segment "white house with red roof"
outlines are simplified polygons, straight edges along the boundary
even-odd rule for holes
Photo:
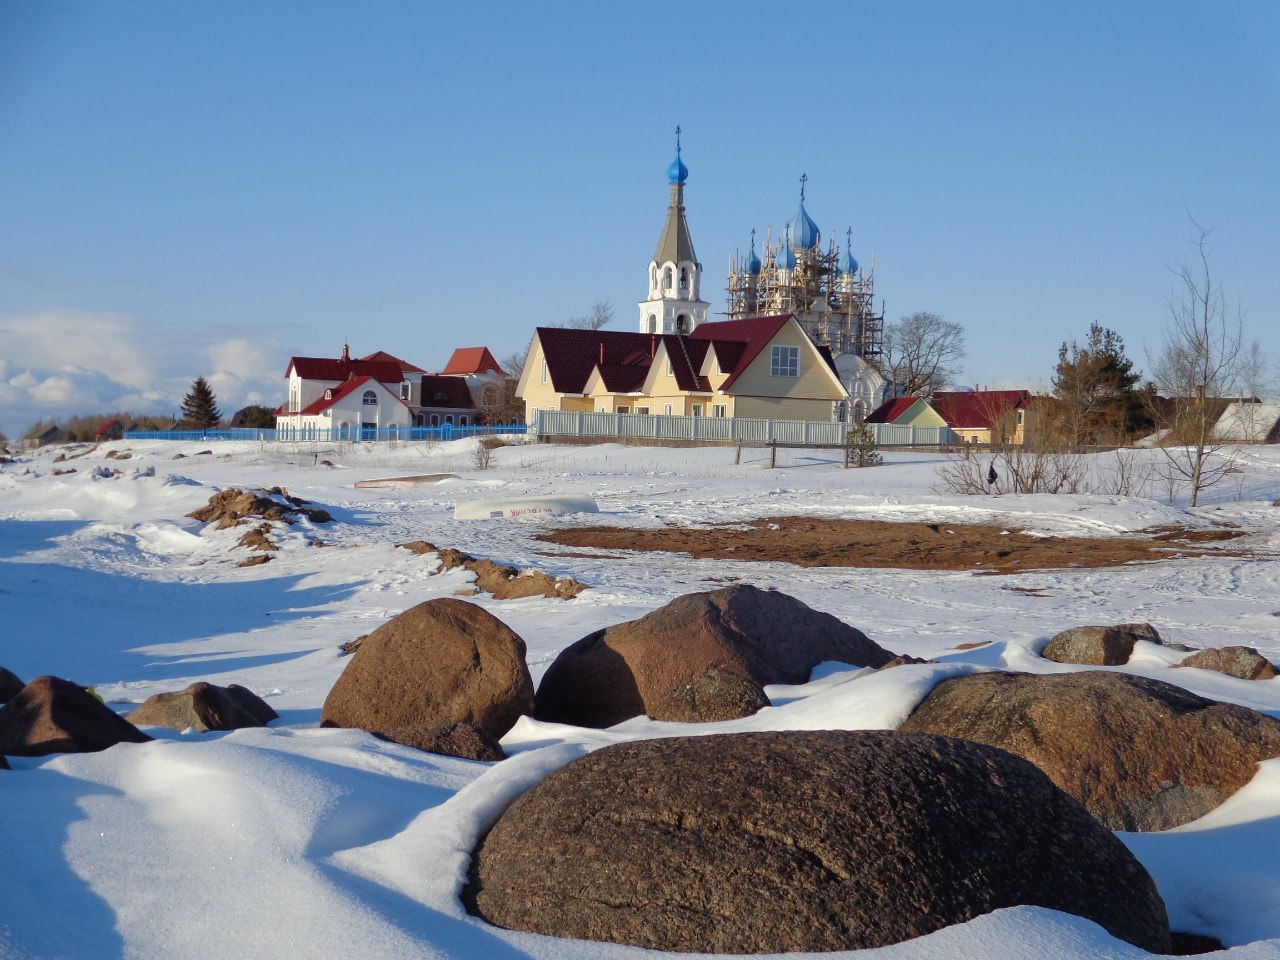
[[[493,406],[500,398],[503,384],[507,376],[486,346],[456,348],[439,376],[462,378],[471,392],[473,403],[480,409]]]

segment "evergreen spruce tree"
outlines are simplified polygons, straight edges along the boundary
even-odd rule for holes
[[[198,377],[193,383],[190,391],[184,398],[182,404],[182,419],[200,430],[216,426],[220,421],[222,415],[216,404],[216,399],[210,386],[203,377]]]
[[[1125,353],[1123,341],[1117,333],[1094,322],[1085,343],[1063,342],[1053,380],[1053,390],[1063,424],[1063,439],[1070,444],[1093,444],[1125,440],[1149,425],[1139,385],[1141,377]]]

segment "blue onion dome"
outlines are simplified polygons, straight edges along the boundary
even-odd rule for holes
[[[802,197],[796,216],[792,222],[794,228],[793,241],[796,249],[806,251],[816,249],[820,241],[820,233],[816,224],[807,213]]]
[[[749,275],[754,276],[759,276],[762,266],[761,262],[754,248],[754,231],[753,229],[750,252],[743,263],[743,271]]]
[[[679,143],[677,142],[675,159],[668,168],[667,173],[668,179],[671,184],[683,184],[687,181],[688,175],[688,170],[681,160]]]
[[[845,252],[841,266],[841,272],[850,276],[856,275],[859,269],[859,262],[853,257],[851,246],[846,246]]]
[[[796,265],[796,257],[793,249],[791,235],[791,228],[789,224],[785,230],[783,243],[778,259],[778,267],[784,269],[794,269]]]

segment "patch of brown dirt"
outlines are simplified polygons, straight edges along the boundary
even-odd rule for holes
[[[1008,574],[1029,570],[1074,567],[1110,567],[1122,564],[1224,553],[1194,546],[1197,542],[1218,542],[1243,535],[1243,531],[1226,530],[1200,531],[1163,529],[1154,534],[1104,538],[1035,536],[1001,526],[778,517],[757,520],[743,526],[646,530],[594,526],[542,534],[537,539],[569,547],[617,550],[681,552],[697,558],[790,563],[804,567],[895,568],[921,570],[970,570],[982,573]]]
[[[539,596],[550,598],[570,599],[587,589],[586,585],[571,578],[553,578],[544,572],[534,569],[521,569],[496,563],[487,559],[477,559],[461,551],[451,548],[439,548],[425,541],[414,541],[398,545],[418,555],[438,553],[442,571],[462,567],[476,574],[476,588],[500,600]]]

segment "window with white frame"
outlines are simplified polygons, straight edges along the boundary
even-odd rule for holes
[[[372,390],[363,391],[362,400],[363,405],[378,405],[378,398],[376,392]]]
[[[641,415],[648,415],[650,411],[649,407],[645,406],[637,406],[635,409],[635,413]]]
[[[664,415],[671,416],[673,412],[673,405],[669,403],[664,405]]]
[[[703,404],[693,404],[691,410],[692,417],[699,418],[703,416]]]
[[[543,359],[541,365],[541,383],[546,384],[548,377],[547,361]]]
[[[799,355],[799,346],[774,345],[771,349],[771,375],[778,377],[798,377]]]
[[[718,418],[727,418],[727,404],[721,404],[717,403],[712,405],[712,416]]]

